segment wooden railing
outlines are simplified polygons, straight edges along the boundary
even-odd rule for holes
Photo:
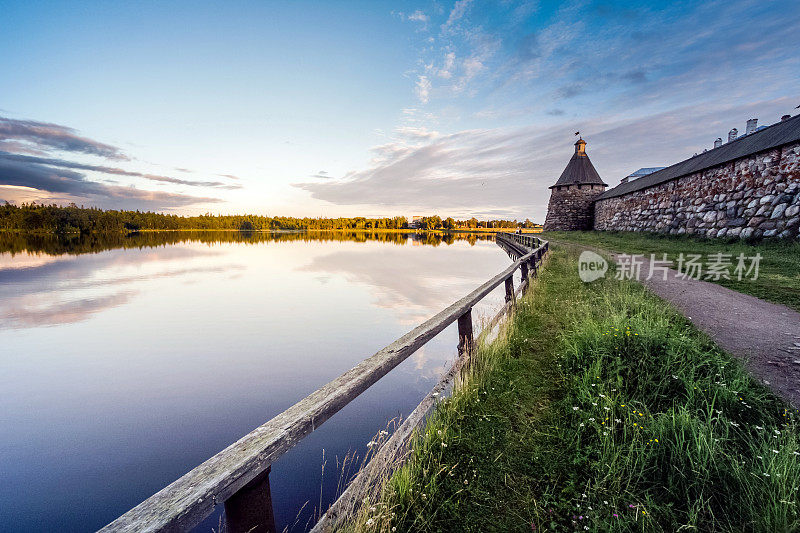
[[[269,486],[269,468],[278,458],[452,323],[458,321],[458,357],[447,373],[382,447],[317,524],[314,530],[326,530],[333,526],[343,510],[353,506],[369,481],[369,474],[378,471],[405,442],[423,420],[441,392],[446,389],[467,362],[474,343],[472,308],[501,283],[505,283],[506,304],[483,330],[488,331],[513,307],[516,295],[524,291],[548,250],[549,243],[532,235],[497,233],[497,239],[520,255],[514,263],[473,291],[340,376],[322,387],[206,461],[103,528],[102,532],[147,532],[188,531],[210,515],[218,504],[224,504],[226,525],[228,533],[251,532],[275,532],[275,524]],[[518,269],[522,271],[520,290],[514,291],[513,276]]]

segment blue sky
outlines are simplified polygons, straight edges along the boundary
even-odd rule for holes
[[[800,4],[768,1],[676,2],[663,5],[651,2],[377,2],[15,2],[0,0],[0,186],[0,200],[69,202],[113,208],[137,208],[191,214],[203,212],[311,216],[428,214],[543,220],[549,190],[573,152],[574,132],[580,130],[588,143],[587,151],[604,180],[613,185],[637,167],[669,165],[712,146],[714,140],[753,117],[771,124],[800,104]]]

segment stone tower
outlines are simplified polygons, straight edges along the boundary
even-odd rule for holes
[[[575,152],[560,177],[554,185],[550,187],[551,192],[546,219],[544,226],[544,231],[559,230],[590,230],[593,226],[593,200],[602,193],[607,186],[601,179],[588,157],[585,150],[586,143],[581,137],[575,144]]]

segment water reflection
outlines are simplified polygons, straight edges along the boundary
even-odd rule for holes
[[[81,321],[99,312],[127,303],[139,291],[123,290],[69,300],[72,291],[127,285],[159,278],[180,278],[192,274],[230,274],[235,280],[244,265],[204,266],[156,271],[151,270],[135,275],[123,275],[124,267],[132,264],[139,266],[149,262],[186,261],[220,252],[205,249],[183,248],[171,245],[201,243],[212,246],[230,243],[245,244],[262,244],[272,242],[374,242],[435,246],[463,241],[473,244],[490,236],[471,234],[413,234],[378,232],[214,232],[189,231],[94,235],[55,235],[0,233],[0,328],[48,326]],[[445,293],[452,294],[452,288],[438,283],[426,287],[427,277],[404,266],[405,252],[391,251],[380,256],[368,253],[342,252],[316,258],[301,270],[324,273],[341,272],[351,280],[366,283],[376,288],[376,305],[402,310],[404,323],[420,322]],[[467,264],[449,265],[443,255],[429,255],[426,264],[417,266],[430,272],[443,272],[444,267],[461,271],[449,273],[461,280],[475,268]],[[101,251],[135,249],[143,252],[135,255],[119,253],[105,254]],[[75,261],[73,255],[94,254],[93,258]],[[326,283],[330,278],[317,275],[316,281]],[[57,297],[40,298],[44,293],[58,293]]]
[[[506,255],[485,236],[411,236],[390,233],[242,234],[235,232],[179,232],[130,235],[69,237],[0,235],[0,450],[0,521],[5,529],[25,531],[88,531],[102,526],[232,442],[409,330],[509,264]],[[327,502],[335,496],[336,475],[320,481],[321,449],[330,459],[361,448],[389,420],[410,411],[450,362],[458,338],[450,327],[276,463],[271,479],[279,523],[290,526],[305,501]],[[502,302],[502,287],[476,314]],[[306,523],[312,504],[298,523]]]
[[[306,242],[363,242],[374,241],[391,243],[400,245],[413,244],[423,244],[433,246],[463,241],[473,244],[478,241],[493,240],[493,235],[464,233],[450,234],[353,231],[317,231],[311,232],[295,231],[273,232],[207,231],[160,231],[123,234],[69,234],[65,235],[10,233],[0,232],[0,254],[7,253],[13,255],[18,253],[29,254],[41,253],[51,255],[95,253],[118,248],[130,248],[163,247],[182,243],[199,242],[211,245],[225,243],[260,244],[258,243],[299,241]]]

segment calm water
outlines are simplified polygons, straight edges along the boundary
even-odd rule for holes
[[[509,264],[509,258],[491,241],[474,237],[443,240],[432,237],[420,240],[398,235],[333,235],[206,233],[159,233],[126,237],[62,239],[0,235],[0,503],[0,529],[16,531],[89,531],[101,527],[231,443],[462,296]],[[366,443],[393,418],[408,413],[432,386],[454,356],[457,335],[453,325],[275,463],[270,479],[278,525],[302,530],[321,498],[324,507],[333,499],[337,482],[336,461],[352,450],[362,454]],[[474,310],[485,317],[502,303],[502,286]],[[220,518],[215,514],[197,530],[209,531]],[[327,464],[322,478],[323,448]]]

